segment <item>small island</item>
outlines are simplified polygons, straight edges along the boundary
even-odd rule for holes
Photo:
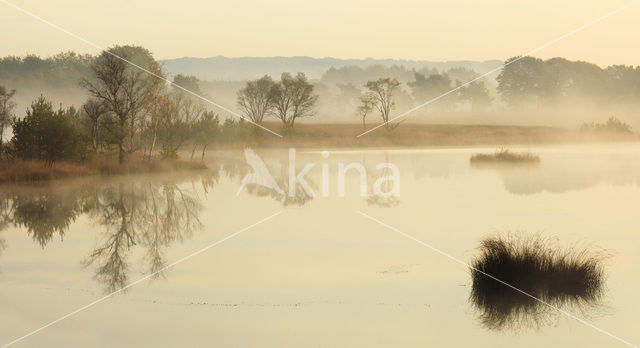
[[[480,153],[471,155],[470,162],[473,164],[495,164],[499,163],[514,164],[519,164],[517,163],[526,164],[539,163],[541,158],[537,155],[530,152],[515,152],[508,149],[501,149],[493,153],[487,154]]]

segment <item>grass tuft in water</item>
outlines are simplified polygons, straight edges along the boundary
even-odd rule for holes
[[[482,324],[491,329],[538,327],[556,312],[548,306],[486,275],[488,274],[555,307],[561,307],[567,305],[580,310],[596,307],[603,294],[604,271],[602,264],[603,256],[591,253],[586,250],[580,251],[553,249],[549,247],[547,241],[538,237],[525,239],[513,237],[508,238],[498,237],[485,239],[481,243],[479,256],[472,261],[472,282],[471,301],[479,313]]]

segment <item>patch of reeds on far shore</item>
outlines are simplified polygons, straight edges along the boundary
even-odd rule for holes
[[[531,164],[540,162],[540,157],[534,153],[528,152],[515,152],[508,149],[501,149],[493,153],[488,154],[480,153],[471,155],[470,162],[473,164],[489,164],[493,163],[497,164],[502,163],[510,164],[525,163]]]
[[[532,327],[538,327],[547,322],[551,315],[557,314],[554,310],[540,301],[556,307],[570,306],[583,312],[587,309],[596,307],[603,295],[604,283],[603,255],[583,250],[566,250],[551,248],[546,240],[539,237],[524,238],[515,236],[488,238],[481,242],[480,255],[471,262],[472,289],[470,297],[472,303],[479,313],[480,320],[484,326],[493,329]]]

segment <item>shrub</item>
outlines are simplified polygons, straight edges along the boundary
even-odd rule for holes
[[[621,121],[614,117],[610,117],[606,123],[594,123],[596,122],[589,123],[585,123],[581,126],[581,130],[584,131],[609,132],[614,133],[631,133],[632,131],[631,126]]]

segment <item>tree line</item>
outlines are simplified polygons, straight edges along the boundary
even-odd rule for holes
[[[181,150],[189,150],[193,159],[198,150],[202,159],[208,146],[214,142],[247,142],[262,133],[248,123],[262,124],[269,117],[280,121],[282,133],[289,134],[299,119],[318,115],[318,109],[330,104],[342,107],[341,113],[359,117],[364,127],[369,117],[377,115],[390,131],[399,125],[389,123],[394,110],[400,103],[405,109],[439,97],[437,102],[422,108],[420,112],[452,113],[464,106],[473,112],[485,112],[499,103],[510,110],[540,109],[579,99],[606,106],[612,103],[634,103],[640,105],[640,67],[615,65],[603,69],[594,64],[557,58],[546,60],[530,57],[511,57],[495,79],[496,88],[482,80],[462,85],[478,76],[474,71],[462,68],[439,72],[434,69],[409,70],[396,66],[388,68],[378,66],[369,68],[347,67],[328,70],[321,81],[338,81],[338,76],[347,76],[343,81],[358,81],[362,84],[337,83],[338,94],[328,98],[327,87],[320,82],[310,82],[304,73],[283,73],[277,81],[268,76],[245,82],[237,89],[234,100],[244,119],[227,118],[223,120],[190,92],[202,96],[200,80],[192,76],[178,75],[173,78],[173,85],[166,83],[167,74],[146,48],[135,46],[115,46],[96,56],[67,53],[44,59],[33,56],[0,58],[0,79],[15,81],[22,76],[39,76],[50,85],[74,80],[88,98],[78,107],[54,107],[46,97],[40,96],[32,102],[23,118],[14,116],[16,91],[0,86],[0,154],[6,161],[14,158],[42,160],[49,165],[61,159],[83,160],[100,155],[115,155],[121,164],[134,152],[149,161],[155,156],[163,158],[176,158]],[[12,137],[5,139],[10,128]],[[455,87],[461,87],[453,93],[448,93]]]
[[[571,104],[577,101],[581,103],[587,102],[593,105],[605,107],[621,103],[640,105],[640,66],[612,65],[604,69],[594,64],[581,61],[572,61],[562,58],[554,58],[546,60],[532,57],[512,57],[505,62],[505,67],[496,78],[498,83],[497,90],[501,98],[511,109],[555,107],[564,103]]]
[[[43,95],[33,101],[23,117],[15,117],[15,104],[12,100],[16,92],[0,86],[0,134],[5,135],[7,127],[11,129],[12,137],[7,141],[0,137],[0,153],[7,162],[16,159],[43,161],[48,166],[61,159],[79,161],[100,155],[116,155],[120,163],[125,162],[130,154],[139,152],[146,161],[157,155],[163,158],[176,158],[179,151],[189,145],[192,159],[198,149],[203,157],[208,145],[215,141],[241,141],[252,138],[254,131],[245,121],[227,119],[222,122],[217,114],[205,108],[204,104],[185,90],[199,94],[197,80],[193,77],[179,75],[174,77],[174,88],[164,81],[166,75],[148,50],[135,46],[116,46],[105,51],[91,62],[88,68],[92,74],[80,79],[80,85],[86,90],[89,97],[79,109],[72,106],[55,108]]]

